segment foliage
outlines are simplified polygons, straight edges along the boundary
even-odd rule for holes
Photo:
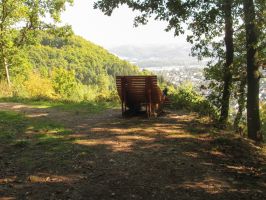
[[[12,97],[13,93],[13,89],[9,87],[8,88],[8,83],[5,81],[0,81],[0,95],[1,99],[3,97]]]
[[[79,97],[77,92],[75,92],[79,90],[79,84],[75,77],[75,73],[73,70],[69,71],[61,67],[59,68],[57,68],[53,69],[51,77],[53,83],[53,87],[56,93],[60,95],[61,98],[66,99],[70,99],[74,97],[72,96],[76,96]]]
[[[185,83],[181,85],[175,90],[171,89],[170,88],[169,93],[172,103],[172,107],[175,109],[183,109],[194,112],[198,112],[199,114],[212,116],[213,118],[217,118],[217,112],[207,99],[201,95],[194,89],[192,84],[190,83]]]
[[[1,97],[13,96],[26,98],[43,99],[53,99],[79,102],[84,101],[103,101],[110,100],[117,101],[118,99],[116,92],[115,79],[115,75],[125,75],[144,74],[148,72],[141,72],[138,67],[120,59],[101,47],[94,44],[78,36],[70,35],[67,38],[65,35],[61,36],[60,34],[52,35],[47,30],[39,33],[39,44],[32,45],[24,48],[20,54],[16,54],[17,58],[15,59],[19,63],[20,67],[12,67],[11,73],[12,79],[12,86],[7,90],[5,89],[7,85],[3,81],[0,85]]]
[[[265,139],[266,137],[266,103],[264,103],[266,102],[262,103],[261,108],[261,113],[262,127],[262,133],[264,136]]]
[[[224,71],[224,64],[225,52],[222,46],[223,41],[221,41],[212,46],[212,55],[214,56],[211,61],[207,65],[207,66],[204,70],[204,75],[206,80],[209,81],[207,88],[210,92],[207,98],[216,108],[216,109],[220,110],[222,105],[222,93],[224,85],[223,77]],[[233,64],[231,67],[232,79],[232,83],[230,89],[232,94],[230,98],[231,102],[241,102],[242,96],[246,97],[246,92],[245,88],[246,84],[241,84],[246,78],[245,57],[244,57],[246,53],[244,45],[244,33],[242,29],[241,32],[235,36],[234,41],[235,41],[234,60]],[[230,117],[229,120],[233,120]]]
[[[44,78],[43,78],[37,73],[32,73],[32,72],[28,75],[28,79],[24,82],[24,86],[25,92],[27,97],[32,98],[46,98],[51,99],[55,98],[55,92],[52,81],[48,79]]]
[[[116,89],[115,84],[115,75],[130,75],[141,74],[139,68],[125,61],[121,60],[117,57],[111,54],[106,50],[78,36],[62,37],[51,35],[47,33],[43,33],[41,36],[41,40],[40,45],[31,46],[27,51],[28,53],[29,61],[33,69],[37,71],[43,76],[49,79],[51,78],[53,81],[54,88],[57,94],[59,94],[62,99],[71,99],[76,101],[89,100],[107,100],[111,98]]]
[[[57,27],[53,24],[60,22],[60,14],[65,8],[65,4],[72,3],[72,0],[58,0],[54,1],[46,0],[30,0],[32,1],[18,0],[14,1],[10,0],[4,0],[0,2],[0,59],[1,79],[6,78],[10,86],[10,78],[9,69],[17,67],[26,60],[17,58],[20,53],[24,51],[24,47],[28,45],[33,44],[37,42],[39,30],[45,30],[54,29]],[[52,23],[46,23],[47,20],[43,20],[47,17],[51,19]]]

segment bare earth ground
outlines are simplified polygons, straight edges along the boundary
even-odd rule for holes
[[[0,103],[0,110],[10,110],[22,113],[28,118],[47,119],[64,124],[72,133],[58,139],[48,148],[43,149],[42,145],[31,146],[26,149],[0,148],[0,199],[71,199],[75,200],[84,199],[184,199],[194,200],[221,199],[227,200],[254,199],[266,200],[266,179],[265,156],[261,154],[262,150],[246,140],[230,136],[226,133],[217,131],[207,120],[201,118],[194,114],[177,113],[171,112],[159,118],[147,119],[140,117],[129,118],[125,119],[121,118],[119,110],[109,110],[101,114],[87,115],[79,115],[78,113],[64,112],[54,109],[40,109],[25,105],[13,103]],[[58,147],[58,142],[64,143],[64,148]],[[26,134],[35,134],[30,131]],[[20,159],[24,158],[25,164]]]

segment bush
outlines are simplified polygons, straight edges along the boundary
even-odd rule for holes
[[[206,98],[194,90],[193,85],[189,83],[185,83],[185,84],[180,85],[177,89],[169,91],[169,95],[171,99],[172,103],[172,107],[175,109],[184,109],[189,111],[196,112],[203,115],[208,115],[217,118],[217,113],[213,106],[210,103]]]
[[[262,127],[262,131],[264,138],[265,141],[266,137],[266,103],[264,103],[263,105],[262,103],[261,109],[261,113]]]
[[[7,97],[12,97],[13,93],[13,87],[9,87],[7,81],[0,81],[0,98]]]
[[[53,87],[54,89],[57,94],[61,96],[59,97],[66,100],[80,101],[83,100],[82,97],[82,86],[78,81],[75,76],[75,71],[73,70],[67,70],[61,67],[59,68],[54,68],[52,72],[52,78],[51,76]]]
[[[117,93],[114,88],[110,87],[111,83],[109,79],[110,77],[106,75],[99,75],[97,82],[97,84],[89,85],[85,85],[80,82],[77,78],[74,70],[67,70],[63,68],[55,68],[50,71],[50,76],[49,73],[44,74],[37,71],[33,72],[30,72],[26,75],[18,75],[13,77],[12,82],[12,87],[8,87],[7,81],[0,82],[0,98],[14,97],[17,98],[28,98],[38,100],[57,100],[71,102],[78,102],[87,101],[91,102],[100,101],[118,101]]]
[[[30,73],[28,77],[28,80],[25,81],[24,84],[27,95],[27,97],[32,98],[45,98],[52,99],[56,98],[56,95],[53,86],[52,82],[48,79],[42,77],[37,73]],[[24,95],[19,95],[22,96]]]
[[[76,77],[75,71],[73,70],[67,70],[63,68],[55,68],[52,72],[52,76],[53,86],[56,93],[59,94],[60,98],[63,100],[71,101],[75,102],[88,101],[105,101],[110,99],[111,95],[111,90],[109,89],[110,83],[109,76],[100,74],[98,77],[98,80],[96,80],[97,84],[91,85],[83,85]]]

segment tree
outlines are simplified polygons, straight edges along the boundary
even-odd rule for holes
[[[11,84],[9,70],[10,66],[16,63],[15,59],[17,54],[21,52],[24,46],[25,45],[33,43],[37,37],[37,31],[41,29],[47,29],[54,28],[53,25],[45,22],[45,18],[49,18],[53,19],[53,23],[60,22],[60,14],[64,9],[66,3],[72,3],[73,0],[56,0],[52,1],[48,0],[1,0],[0,3],[0,63],[1,69],[5,69],[1,73],[3,79],[4,75],[9,85]]]
[[[234,54],[233,33],[233,27],[232,6],[232,0],[224,0],[223,11],[224,11],[225,27],[225,36],[226,56],[226,60],[224,68],[224,79],[223,77],[224,85],[222,99],[222,105],[221,110],[220,121],[222,124],[226,124],[228,120],[229,110],[230,97],[231,93],[232,79],[232,69]]]
[[[219,93],[220,98],[219,99],[220,118],[219,120],[221,125],[223,126],[227,124],[229,115],[229,110],[233,75],[232,72],[234,61],[233,24],[237,24],[237,20],[234,20],[234,16],[238,11],[238,4],[234,3],[233,0],[224,0],[220,1],[204,1],[199,4],[192,13],[192,18],[188,28],[192,31],[192,35],[188,36],[188,41],[194,44],[192,51],[193,55],[200,58],[205,57],[213,58],[214,61],[211,61],[208,65],[210,66],[214,64],[216,67],[221,66],[221,79],[219,82],[221,83]],[[217,38],[224,38],[224,41],[217,41]],[[216,59],[218,58],[218,63]]]
[[[261,125],[259,109],[259,87],[260,75],[258,61],[258,42],[259,34],[258,27],[256,23],[255,5],[253,0],[243,0],[244,12],[245,27],[246,33],[246,43],[247,55],[246,59],[247,65],[247,84],[248,88],[247,95],[247,113],[248,135],[249,138],[257,141],[262,140]]]

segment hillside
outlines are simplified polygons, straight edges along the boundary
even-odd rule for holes
[[[138,74],[140,72],[138,67],[118,58],[103,48],[86,40],[79,36],[74,36],[66,38],[62,38],[53,36],[47,34],[43,34],[41,38],[40,45],[34,46],[29,49],[29,55],[30,61],[35,69],[38,69],[42,71],[48,71],[49,69],[62,67],[69,70],[74,70],[76,74],[77,79],[86,85],[96,85],[100,82],[102,77],[108,75],[112,82],[114,77],[118,75]]]
[[[114,97],[115,85],[115,75],[133,75],[142,73],[138,67],[110,53],[105,49],[90,42],[77,35],[66,37],[55,36],[45,33],[41,33],[38,39],[37,45],[31,45],[22,51],[19,59],[23,64],[12,68],[11,75],[13,83],[12,91],[8,92],[1,92],[0,96],[4,97],[13,95],[21,97],[31,98],[42,97],[47,98],[79,101],[86,100],[108,99]]]

